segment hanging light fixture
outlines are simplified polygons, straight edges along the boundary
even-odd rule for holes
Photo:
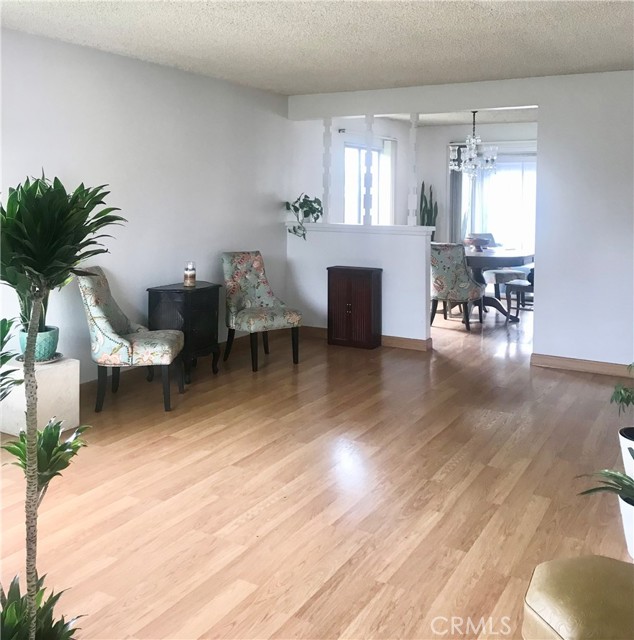
[[[472,111],[473,120],[472,129],[472,133],[467,137],[465,146],[461,148],[460,161],[458,159],[458,151],[461,145],[450,145],[449,169],[455,171],[459,171],[467,175],[472,178],[480,171],[494,171],[497,157],[497,147],[490,145],[483,146],[480,137],[476,135],[475,126],[476,115],[477,111]]]

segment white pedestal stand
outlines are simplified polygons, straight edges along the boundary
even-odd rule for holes
[[[75,429],[79,424],[79,400],[80,366],[79,360],[68,358],[62,358],[61,360],[47,364],[36,364],[36,378],[38,386],[38,429],[42,429],[52,417],[63,421],[62,430]],[[25,417],[26,405],[24,385],[13,388],[11,394],[0,404],[0,430],[4,433],[15,435],[26,428]],[[14,375],[21,378],[23,364],[14,360],[6,366],[19,369]]]

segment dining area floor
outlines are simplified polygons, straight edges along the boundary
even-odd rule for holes
[[[532,304],[527,304],[525,308],[520,308],[519,315],[519,322],[507,322],[506,317],[494,309],[489,307],[483,314],[483,323],[478,322],[478,309],[474,307],[471,313],[470,331],[466,330],[462,314],[457,306],[450,311],[445,320],[441,311],[436,314],[431,330],[431,334],[434,350],[442,350],[448,347],[456,348],[461,344],[466,348],[467,344],[470,351],[479,341],[490,343],[481,347],[489,353],[493,347],[492,356],[500,352],[509,353],[513,351],[521,352],[525,356],[529,358],[533,348],[533,337],[534,313]],[[515,313],[515,303],[513,303],[513,313]],[[506,306],[505,299],[501,302]]]

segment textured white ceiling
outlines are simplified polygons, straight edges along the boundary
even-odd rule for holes
[[[297,1],[293,0],[177,1],[40,1],[6,0],[2,3],[3,26],[175,67],[287,95],[309,93],[384,88],[628,69],[634,68],[634,2],[588,1],[435,1],[365,0]]]

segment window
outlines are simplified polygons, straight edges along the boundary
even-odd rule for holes
[[[373,224],[388,225],[393,224],[394,204],[394,193],[395,159],[396,141],[385,139],[380,141],[380,147],[372,148],[372,186],[371,190],[372,200],[371,212]],[[364,213],[365,175],[365,165],[366,149],[364,145],[345,143],[344,148],[344,223],[349,224],[362,224]]]
[[[536,161],[534,156],[501,156],[497,159],[495,172],[478,174],[472,184],[468,176],[462,176],[462,198],[463,234],[488,232],[494,236],[496,242],[506,247],[532,251],[535,243],[536,175]]]

